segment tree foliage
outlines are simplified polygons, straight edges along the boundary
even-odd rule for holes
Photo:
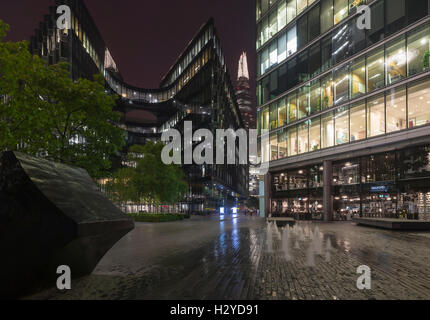
[[[130,159],[136,163],[135,186],[139,195],[149,203],[164,204],[173,204],[178,202],[187,193],[187,184],[185,181],[185,176],[182,168],[176,165],[167,165],[162,162],[161,155],[164,144],[160,142],[149,142],[144,146],[133,146],[130,150],[131,154]]]
[[[114,124],[120,120],[120,114],[113,111],[117,97],[106,94],[102,75],[96,75],[93,81],[82,79],[74,81],[70,78],[69,68],[68,64],[47,65],[44,60],[37,56],[32,56],[29,51],[27,42],[3,42],[9,27],[0,20],[0,98],[0,150],[18,150],[32,155],[43,156],[51,160],[86,168],[91,176],[95,178],[104,176],[111,166],[110,157],[119,153],[124,143],[124,132]]]
[[[129,162],[133,167],[122,169],[115,173],[111,182],[107,184],[108,193],[113,192],[116,194],[110,198],[115,202],[120,203],[128,202],[143,203],[158,205],[163,204],[174,204],[180,201],[187,192],[187,186],[184,173],[181,167],[174,165],[167,165],[162,162],[161,158],[161,154],[164,144],[160,142],[149,142],[144,146],[132,146],[127,157]]]

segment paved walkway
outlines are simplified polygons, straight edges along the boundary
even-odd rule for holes
[[[136,229],[124,238],[106,255],[92,275],[72,283],[72,290],[65,293],[49,290],[34,297],[38,299],[282,299],[294,300],[307,299],[430,299],[430,233],[401,233],[356,226],[348,222],[326,224],[322,223],[298,223],[294,229],[276,231],[268,227],[263,219],[241,217],[222,221],[218,218],[193,217],[190,221],[156,224],[137,223]],[[361,265],[368,265],[372,271],[372,290],[357,290],[357,268]]]

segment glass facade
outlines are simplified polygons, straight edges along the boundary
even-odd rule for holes
[[[430,145],[412,148],[408,143],[411,134],[425,132],[428,128],[416,129],[430,124],[430,0],[381,0],[363,1],[351,0],[287,1],[271,2],[257,19],[258,34],[257,39],[257,102],[262,123],[267,112],[273,163],[271,169],[272,189],[269,198],[272,215],[290,216],[299,219],[329,219],[334,212],[334,220],[350,219],[354,216],[391,218],[430,219]],[[357,6],[369,3],[371,10],[371,29],[363,29],[358,26]],[[324,166],[333,167],[332,181],[324,185]],[[325,201],[333,202],[332,212],[323,206],[324,189],[329,196]],[[391,145],[398,138],[404,139],[400,150]],[[276,116],[276,126],[270,126],[272,115]],[[355,149],[360,156],[354,156],[346,150]],[[290,157],[296,158],[278,161]]]
[[[303,54],[289,60],[285,68],[279,68],[263,79],[264,88],[259,85],[259,102],[262,103],[262,96],[273,101],[277,94],[287,91],[287,95],[270,104],[273,115],[277,115],[276,120],[271,126],[267,126],[265,120],[265,107],[261,113],[263,129],[276,130],[283,127],[287,127],[287,132],[297,130],[310,116],[321,125],[320,136],[314,137],[310,135],[308,139],[309,148],[302,148],[299,143],[297,152],[293,149],[285,153],[285,157],[344,144],[429,124],[430,113],[427,108],[430,103],[429,92],[430,83],[427,78],[418,82],[410,82],[406,85],[395,87],[397,82],[430,70],[430,66],[424,62],[430,54],[430,24],[426,23],[419,27],[396,37],[392,40],[346,63],[292,91],[284,90],[285,86],[281,83],[299,83],[301,79],[309,79],[305,66],[309,65],[308,56]],[[387,87],[384,93],[350,104],[351,101]],[[287,70],[281,82],[276,74],[282,69],[283,74]],[[316,149],[310,145],[311,140],[315,142]],[[338,110],[338,105],[342,105],[342,111]],[[295,77],[287,77],[293,72]],[[353,113],[360,116],[354,118]],[[326,113],[327,108],[332,111]],[[314,117],[322,112],[324,114]]]
[[[290,123],[301,117],[306,119],[289,125],[284,129],[276,132],[284,135],[283,142],[290,145],[288,152],[279,155],[278,159],[349,143],[421,126],[430,124],[430,77],[388,90],[386,92],[361,101],[326,112],[323,111],[321,115],[307,119],[307,112],[310,99],[309,86],[298,94],[282,100],[281,104],[274,104],[270,112],[276,119],[270,118],[268,108],[263,109],[262,118],[262,129],[269,129],[269,119],[274,127],[277,122],[280,113],[283,119],[287,118]],[[289,132],[287,137],[283,132]],[[296,135],[298,130],[298,138]]]
[[[379,218],[404,218],[420,220],[430,220],[430,146],[422,146],[402,150],[382,153],[334,162],[332,179],[334,220],[347,220],[355,216]],[[323,201],[324,170],[321,163],[313,166],[279,172],[272,175],[272,211],[274,215],[288,216],[303,220],[322,219]]]
[[[323,38],[317,39],[315,44],[303,49],[309,42],[314,40],[326,27],[323,23],[326,13],[322,13],[317,8],[324,5],[324,1],[308,11],[307,15],[295,20],[296,23],[288,25],[285,30],[258,51],[258,61],[257,76],[260,78],[258,82],[258,104],[261,105],[283,93],[331,68],[351,56],[360,53],[367,47],[379,42],[393,33],[386,31],[388,26],[384,24],[384,12],[391,6],[380,0],[372,5],[372,12],[377,16],[381,15],[381,19],[372,19],[373,24],[382,22],[382,26],[372,26],[372,30],[361,30],[357,28],[357,18],[353,17],[340,25]],[[370,92],[386,85],[390,85],[407,77],[427,70],[428,66],[422,63],[424,57],[430,46],[429,26],[426,25],[401,36],[366,55],[361,57],[366,65],[365,70],[367,74],[367,85],[366,90]],[[263,89],[273,93],[273,88],[264,88],[265,78],[280,77],[278,65],[288,64],[287,76],[288,80],[285,84],[285,90],[280,90],[273,95],[263,93]],[[345,1],[339,1],[339,8],[342,8]],[[315,20],[320,20],[320,24],[316,24]],[[397,24],[395,31],[400,31]],[[301,65],[306,67],[297,69]],[[311,13],[315,16],[308,17]]]

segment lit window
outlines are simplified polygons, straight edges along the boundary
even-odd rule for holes
[[[425,125],[430,123],[430,80],[426,79],[425,81],[419,82],[409,87],[408,92],[408,96],[409,128]]]
[[[368,109],[367,116],[368,114],[367,129],[368,137],[372,137],[380,135],[385,134],[385,104],[383,96],[379,96],[368,101],[367,106],[367,111]]]
[[[393,132],[401,130],[406,129],[406,90],[403,86],[402,88],[391,89],[391,91],[387,92],[386,99],[386,109],[387,133]]]

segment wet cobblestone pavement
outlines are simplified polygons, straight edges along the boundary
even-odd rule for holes
[[[360,227],[348,222],[332,223],[327,224],[306,222],[298,223],[295,228],[275,230],[267,225],[263,219],[241,217],[234,219],[230,217],[223,221],[218,218],[204,218],[194,217],[189,221],[160,224],[137,224],[136,229],[124,238],[106,255],[92,275],[72,282],[72,290],[62,293],[52,289],[37,295],[33,299],[220,299],[273,299],[277,300],[354,299],[430,299],[430,233],[420,232],[396,232]],[[359,290],[356,285],[358,277],[357,268],[361,265],[368,265],[372,271],[372,290]]]

